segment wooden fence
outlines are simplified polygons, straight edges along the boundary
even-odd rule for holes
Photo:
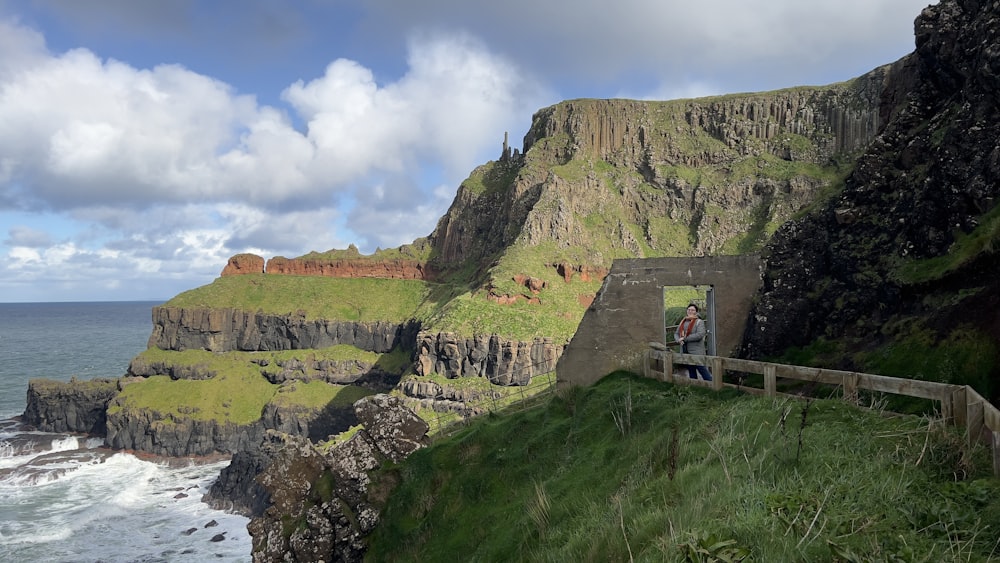
[[[707,356],[676,353],[658,343],[651,343],[644,364],[644,376],[674,383],[708,386],[716,390],[726,387],[737,388],[745,392],[770,396],[785,395],[777,391],[777,382],[779,378],[832,385],[843,388],[843,399],[857,403],[859,390],[894,394],[931,400],[939,404],[942,417],[949,423],[965,428],[969,445],[986,444],[991,450],[994,475],[1000,476],[1000,411],[969,386],[896,378],[862,373],[770,363],[758,361],[714,356]],[[724,382],[726,372],[735,374],[742,379],[747,374],[763,375],[763,388]],[[714,376],[711,382],[689,379],[684,367],[692,364],[706,365]],[[674,373],[676,368],[683,369],[683,374]]]

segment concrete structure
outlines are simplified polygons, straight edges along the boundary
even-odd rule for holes
[[[575,334],[560,358],[556,367],[558,387],[592,384],[611,372],[622,369],[641,372],[641,361],[651,342],[664,342],[663,287],[708,285],[714,288],[717,356],[733,356],[741,342],[753,299],[761,284],[761,262],[755,255],[685,258],[625,259],[615,261],[594,301],[585,314]]]

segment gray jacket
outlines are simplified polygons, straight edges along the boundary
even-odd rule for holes
[[[691,331],[685,338],[684,342],[687,349],[687,353],[702,355],[706,354],[706,350],[704,340],[706,332],[705,324],[703,320],[699,318],[695,323],[694,327]],[[675,331],[673,340],[677,341],[681,338],[680,331],[680,324]]]

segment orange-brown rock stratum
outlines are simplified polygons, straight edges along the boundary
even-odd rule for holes
[[[243,253],[232,256],[228,261],[220,276],[240,275],[245,274],[257,274],[265,272],[265,259],[255,254]]]
[[[374,278],[416,280],[431,280],[430,271],[425,263],[415,260],[400,259],[294,258],[274,257],[266,261],[262,257],[252,254],[239,254],[230,258],[220,276],[226,276],[258,273],[346,278]]]
[[[267,261],[266,273],[273,274],[316,276],[347,278],[375,278],[417,280],[429,280],[430,276],[426,264],[416,260],[398,259],[350,259],[328,258],[294,258],[274,257]]]

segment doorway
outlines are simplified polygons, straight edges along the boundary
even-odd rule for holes
[[[685,316],[687,307],[692,303],[698,306],[700,314],[705,321],[706,329],[706,335],[705,342],[707,355],[716,355],[716,334],[715,291],[713,285],[690,285],[686,286],[663,286],[663,324],[664,328],[663,341],[669,347],[676,347],[673,337],[674,332],[680,322]]]

